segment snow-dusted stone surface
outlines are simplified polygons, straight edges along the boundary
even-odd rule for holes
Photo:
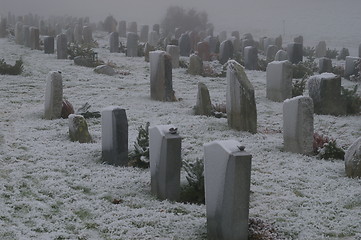
[[[248,46],[244,48],[244,61],[245,69],[250,70],[257,70],[258,68],[258,51],[256,47],[250,46]]]
[[[148,42],[151,46],[156,47],[157,47],[159,39],[160,39],[160,35],[155,31],[151,31],[149,34],[148,38]]]
[[[173,201],[177,200],[179,198],[180,190],[180,172],[182,163],[181,156],[181,136],[175,132],[171,132],[176,128],[172,125],[157,125],[149,128],[150,165],[151,177],[151,192],[159,199],[163,200],[167,199]]]
[[[336,75],[332,73],[321,73],[323,74],[311,76],[308,81],[308,92],[313,101],[314,107],[314,113],[319,114],[340,115],[345,114],[345,109],[344,102],[341,98],[341,77]]]
[[[268,62],[273,61],[275,60],[275,56],[278,51],[278,47],[274,45],[268,45],[267,49],[266,50],[266,58]]]
[[[109,76],[113,76],[117,73],[115,71],[111,66],[107,65],[100,65],[98,66],[94,69],[94,73],[95,72],[99,74],[104,74]]]
[[[44,53],[47,54],[53,54],[55,52],[54,47],[54,37],[52,36],[45,36],[44,39]]]
[[[292,97],[292,64],[287,60],[285,61],[275,61],[271,62],[267,65],[266,74],[266,79],[267,83],[266,88],[266,97],[271,100],[278,102],[282,102],[286,99]]]
[[[228,60],[233,58],[233,54],[234,50],[233,49],[233,45],[231,40],[225,40],[221,42],[220,47],[219,57],[219,61],[221,64],[225,64]]]
[[[39,29],[35,27],[30,27],[30,46],[32,50],[38,50],[40,49],[40,45],[39,40],[40,42],[39,35]]]
[[[172,77],[172,71],[171,56],[163,51],[153,51],[149,53],[150,63],[150,83],[151,97],[153,100],[164,101],[174,101],[175,99],[173,88]]]
[[[288,60],[288,56],[287,52],[281,49],[279,50],[278,50],[275,56],[275,61],[281,61]]]
[[[228,61],[227,72],[226,78],[227,78],[226,106],[228,125],[231,128],[242,131],[247,131],[253,133],[257,133],[257,112],[255,99],[254,90],[253,86],[249,80],[242,66],[234,60]]]
[[[345,69],[344,76],[347,77],[348,77],[357,73],[358,70],[356,68],[356,62],[361,59],[359,57],[347,56],[346,55],[345,64]]]
[[[298,96],[284,101],[283,106],[283,131],[284,151],[303,154],[308,155],[313,152],[313,141],[314,125],[313,106],[313,102],[310,97]]]
[[[69,136],[72,142],[73,141],[77,141],[81,143],[88,143],[92,142],[92,138],[88,130],[88,126],[86,121],[84,117],[81,115],[71,114],[68,116],[69,124]]]
[[[320,74],[326,72],[331,73],[332,71],[332,60],[330,58],[322,57],[320,58],[319,59],[319,71],[318,71]]]
[[[110,106],[103,109],[101,113],[101,128],[102,156],[102,160],[107,163],[117,166],[128,166],[128,122],[126,112],[125,110],[118,106]]]
[[[179,46],[173,45],[167,45],[166,50],[167,53],[171,56],[172,60],[172,68],[179,68],[179,61],[180,53]]]
[[[204,144],[204,158],[205,180],[205,192],[207,219],[207,234],[209,240],[248,240],[248,235],[249,200],[250,196],[251,162],[252,156],[248,153],[239,149],[241,145],[238,141],[232,140],[225,140],[221,141],[215,141]]]
[[[360,137],[349,147],[345,153],[345,159],[344,157],[345,163],[345,168],[346,174],[347,176],[353,178],[357,178],[355,177],[361,178],[361,137]]]
[[[189,64],[187,72],[192,75],[202,75],[203,71],[203,62],[201,58],[197,55],[193,54],[192,53],[189,59]]]
[[[92,30],[90,26],[83,26],[82,31],[82,39],[83,43],[92,43],[93,41],[93,35]]]
[[[127,57],[137,57],[138,55],[138,41],[139,37],[136,33],[132,32],[128,32],[127,34],[127,38],[126,47],[127,47],[126,54]]]
[[[68,56],[67,51],[67,38],[65,34],[60,34],[56,36],[57,55],[57,59],[67,59]]]
[[[195,108],[195,114],[198,115],[202,115],[211,116],[212,112],[212,106],[208,88],[207,87],[204,83],[200,82],[198,84],[197,100]]]
[[[63,89],[62,76],[60,72],[56,71],[53,71],[48,74],[46,82],[45,101],[45,105],[44,118],[49,120],[53,119],[57,119],[61,117],[62,106],[63,94]]]
[[[113,53],[118,53],[120,52],[119,41],[119,33],[117,32],[112,32],[111,34],[110,32],[109,38],[109,42],[110,52]]]
[[[292,64],[296,64],[303,61],[303,44],[298,42],[293,42],[295,43],[289,43],[287,46],[288,59]]]

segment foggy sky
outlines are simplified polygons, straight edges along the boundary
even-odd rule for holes
[[[288,36],[303,34],[307,41],[307,36],[312,37],[316,35],[322,40],[335,41],[335,31],[347,40],[347,35],[352,35],[352,38],[358,38],[361,43],[361,0],[217,0],[103,0],[0,0],[0,14],[6,15],[8,11],[20,15],[31,13],[46,17],[50,15],[62,16],[67,15],[83,17],[88,16],[93,23],[103,19],[110,14],[118,20],[137,21],[139,25],[159,23],[165,14],[167,7],[175,5],[207,12],[209,19],[216,27],[216,31],[225,30],[229,31],[236,30],[262,35],[266,34],[275,36],[280,34]]]

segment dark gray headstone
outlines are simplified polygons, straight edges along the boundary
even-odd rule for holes
[[[30,27],[30,46],[32,50],[39,50],[40,48],[39,30],[39,29],[35,27]]]
[[[15,42],[18,44],[22,45],[24,40],[23,35],[23,24],[21,22],[17,22],[15,26]]]
[[[303,61],[303,45],[300,43],[296,43],[297,42],[293,43],[289,43],[287,47],[288,59],[291,63],[296,64]]]
[[[30,34],[30,26],[28,25],[23,25],[23,42],[25,47],[29,47],[29,48],[31,47]]]
[[[189,56],[191,51],[191,42],[190,38],[188,34],[185,33],[180,36],[179,40],[180,56]]]
[[[248,70],[258,70],[258,51],[256,47],[249,46],[244,48],[244,60],[245,68]]]
[[[133,32],[128,32],[127,35],[127,40],[126,45],[127,49],[126,54],[127,57],[137,57],[138,55],[138,42],[139,38],[137,34]]]
[[[220,44],[220,48],[219,61],[221,64],[225,64],[228,60],[233,58],[233,53],[234,53],[232,41],[230,40],[225,40]]]
[[[45,38],[44,36],[44,53],[47,54],[53,54],[54,52],[54,37],[50,36],[46,36]]]
[[[67,59],[68,54],[67,53],[67,38],[65,34],[60,34],[56,36],[57,48],[57,59]]]
[[[119,36],[118,32],[112,32],[111,34],[110,32],[109,39],[110,52],[113,53],[118,53],[120,52],[119,41]]]
[[[119,21],[118,25],[118,29],[117,30],[119,34],[119,37],[126,37],[127,30],[126,29],[126,21]]]
[[[198,56],[194,54],[193,54],[190,56],[188,70],[187,72],[192,75],[202,75],[203,73],[203,63],[202,59]]]
[[[142,25],[140,31],[140,41],[143,42],[147,42],[148,40],[149,29],[149,25]]]
[[[268,62],[274,61],[275,60],[275,56],[278,51],[278,47],[275,45],[269,45],[266,50],[266,58]]]
[[[324,57],[321,57],[319,60],[319,71],[318,71],[320,74],[326,72],[327,72],[331,73],[332,71],[332,60],[328,58]]]
[[[219,42],[217,38],[212,36],[209,36],[205,38],[204,41],[208,42],[209,46],[210,53],[218,53],[219,51]]]

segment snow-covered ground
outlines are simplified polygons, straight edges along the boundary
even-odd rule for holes
[[[187,75],[185,69],[173,69],[173,86],[178,102],[158,102],[150,99],[149,64],[142,58],[129,58],[121,53],[108,53],[108,35],[97,32],[93,35],[99,43],[99,59],[117,64],[119,71],[129,71],[130,75],[105,76],[94,73],[92,68],[75,66],[72,60],[57,60],[54,54],[49,55],[17,45],[10,39],[0,39],[0,57],[12,64],[21,57],[24,62],[25,69],[21,76],[0,76],[0,239],[206,239],[206,217],[205,206],[157,200],[150,192],[150,171],[128,167],[115,167],[101,163],[101,119],[87,119],[89,130],[96,142],[88,144],[72,143],[68,136],[68,119],[47,120],[43,119],[46,78],[49,71],[60,70],[63,76],[64,95],[77,109],[87,101],[92,105],[91,110],[96,111],[111,105],[118,105],[126,110],[129,123],[129,147],[131,151],[140,126],[149,121],[152,126],[160,124],[174,124],[182,137],[182,159],[188,162],[203,157],[203,144],[215,140],[234,139],[240,141],[253,156],[252,163],[250,217],[258,217],[277,226],[280,232],[290,239],[361,239],[361,179],[350,179],[345,176],[344,162],[340,160],[322,160],[312,157],[283,152],[282,119],[282,104],[266,100],[266,72],[250,71],[246,72],[255,89],[258,118],[258,133],[254,135],[229,129],[225,119],[192,115],[192,107],[196,104],[197,84],[200,80],[208,86],[213,103],[224,103],[226,96],[226,78],[213,78]],[[347,148],[361,135],[361,116],[346,116],[340,117],[315,115],[315,131],[336,139],[340,146]],[[343,79],[342,84],[350,88],[356,84]],[[185,174],[182,171],[182,183],[186,185]],[[121,200],[119,204],[112,204],[113,199]]]

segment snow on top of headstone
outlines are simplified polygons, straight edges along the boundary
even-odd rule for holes
[[[157,129],[159,133],[163,136],[165,136],[165,134],[169,132],[169,130],[173,128],[174,129],[175,129],[177,128],[173,125],[156,125],[156,126],[149,128],[152,129]]]
[[[102,112],[105,111],[112,111],[116,109],[123,109],[119,106],[109,106],[104,108],[103,107]]]
[[[268,64],[281,64],[286,62],[290,62],[287,60],[284,60],[280,61],[273,61]]]
[[[289,99],[283,100],[285,101],[282,103],[287,103],[288,102],[297,100],[305,98],[309,98],[310,97],[304,96],[300,95],[302,96],[297,96]]]
[[[332,73],[328,73],[326,72],[318,75],[315,75],[310,78],[315,79],[320,79],[318,80],[323,79],[332,79],[338,76]]]
[[[220,145],[226,152],[231,153],[235,152],[240,151],[238,147],[239,146],[241,145],[240,142],[239,142],[235,140],[216,140],[218,141],[214,141],[207,143],[204,144],[204,147],[208,147],[214,145]]]

